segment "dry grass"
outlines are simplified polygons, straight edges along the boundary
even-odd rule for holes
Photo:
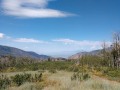
[[[9,77],[13,76],[17,74],[21,74],[26,73],[35,74],[36,72],[36,74],[40,72],[37,71],[28,71],[24,72],[17,72],[5,73],[0,73],[0,75],[5,75]]]
[[[75,80],[77,81],[71,81],[71,77],[72,73],[68,72],[60,71],[58,73],[54,74],[49,77],[49,80],[57,80],[55,81],[60,83],[60,84],[52,86],[45,87],[43,90],[120,90],[120,83],[115,82],[104,79],[94,76],[90,79],[86,81],[82,81],[82,82]]]
[[[26,83],[23,85],[19,87],[12,87],[6,90],[120,90],[120,83],[114,81],[110,81],[106,79],[101,78],[96,76],[92,76],[92,78],[91,78],[86,81],[79,81],[75,80],[71,81],[71,77],[73,73],[71,72],[62,71],[58,71],[58,72],[53,74],[48,72],[46,72],[42,75],[44,76],[43,78],[43,82],[39,83]],[[10,76],[13,75],[17,74],[15,73],[10,73]],[[37,73],[36,71],[34,72],[26,72],[29,73]],[[8,76],[8,73],[7,74]]]

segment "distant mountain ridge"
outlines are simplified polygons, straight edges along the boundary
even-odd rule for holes
[[[80,52],[69,57],[67,58],[70,59],[77,59],[84,55],[100,55],[102,50],[103,49],[97,49],[99,50],[95,50],[88,52]],[[109,51],[113,48],[108,47],[110,48],[105,49],[108,51]]]
[[[34,52],[25,51],[17,48],[6,46],[0,45],[0,56],[5,56],[9,55],[17,57],[28,57],[36,59],[45,60],[49,58],[50,58],[50,56],[44,55],[40,55]]]

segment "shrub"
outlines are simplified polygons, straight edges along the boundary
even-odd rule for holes
[[[90,75],[88,73],[84,74],[82,74],[78,72],[76,74],[75,72],[71,78],[71,80],[80,80],[81,81],[86,80],[90,78]]]
[[[35,71],[39,69],[38,67],[39,66],[35,64],[34,66],[33,64],[32,70]]]
[[[8,79],[10,78],[8,78],[5,76],[6,77],[3,76],[1,77],[0,78],[0,90],[3,89],[7,88],[11,83],[12,82]]]
[[[38,74],[35,74],[35,78],[34,78],[36,82],[38,82],[42,81],[42,73]]]
[[[56,73],[56,70],[54,69],[49,70],[50,73]]]
[[[86,73],[86,74],[83,75],[83,79],[86,80],[90,78],[90,75]]]
[[[11,78],[14,83],[18,85],[16,86],[19,86],[23,84],[25,82],[30,81],[31,77],[31,74],[20,74],[22,75],[18,74],[12,77]]]

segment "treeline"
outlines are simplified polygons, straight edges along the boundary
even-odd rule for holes
[[[50,61],[43,61],[45,62],[33,63],[35,64],[25,65],[20,68],[18,67],[16,68],[21,69],[21,71],[25,69],[28,71],[30,70],[34,71],[39,70],[47,70],[51,71],[58,70],[64,70],[71,71],[73,67],[74,63],[75,62],[67,61],[62,62],[64,61],[56,61],[58,62]]]
[[[26,57],[14,57],[9,55],[7,56],[0,56],[0,71],[2,71],[4,69],[11,67],[19,67],[27,65],[34,64],[40,61],[38,60]]]
[[[27,58],[23,57],[25,58],[21,57],[6,56],[2,56],[0,59],[0,72],[10,72],[25,71],[29,71],[44,70],[52,70],[50,71],[57,70],[69,70],[71,69],[73,64],[74,64],[74,62],[68,61],[48,61],[50,60],[46,61],[43,61],[30,58],[26,57]]]

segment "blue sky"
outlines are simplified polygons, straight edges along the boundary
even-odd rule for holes
[[[120,31],[120,0],[0,0],[0,44],[19,48],[25,50],[30,51],[34,51],[40,54],[45,54],[55,56],[62,56],[66,57],[80,51],[88,51],[101,48],[101,44],[104,40],[109,44],[111,43],[112,37],[112,33],[115,31]]]

